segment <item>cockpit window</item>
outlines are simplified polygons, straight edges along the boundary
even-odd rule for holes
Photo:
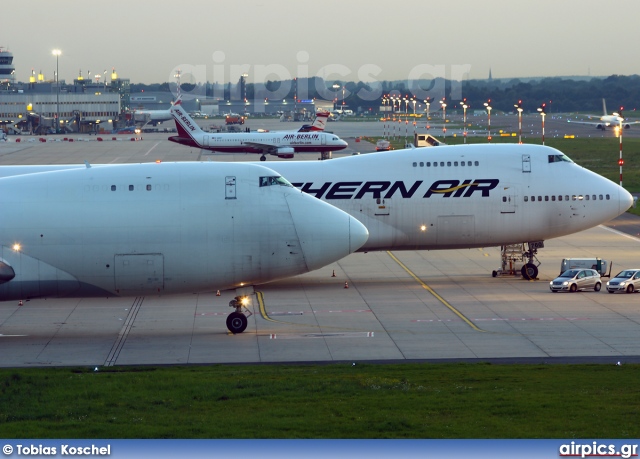
[[[270,176],[266,177],[260,177],[260,187],[273,186],[277,185],[280,186],[284,186],[293,187],[291,183],[281,176]]]
[[[563,154],[557,154],[553,155],[548,155],[548,161],[549,163],[562,162],[568,162],[573,163],[573,161],[567,156]]]

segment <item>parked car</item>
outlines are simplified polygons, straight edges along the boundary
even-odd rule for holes
[[[626,270],[623,270],[607,282],[607,290],[609,293],[620,292],[632,293],[635,291],[640,289],[640,269],[630,269]]]
[[[579,290],[592,289],[597,292],[601,289],[601,275],[594,269],[571,269],[564,272],[557,278],[550,282],[550,290],[555,293],[561,291],[575,292]]]

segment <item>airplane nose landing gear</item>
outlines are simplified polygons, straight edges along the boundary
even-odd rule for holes
[[[522,255],[527,258],[528,258],[528,262],[522,267],[521,272],[523,279],[532,280],[536,279],[538,274],[538,269],[539,263],[536,257],[538,247],[539,248],[544,248],[544,244],[543,241],[533,241],[528,243],[529,250],[528,250]],[[538,263],[536,265],[534,261]]]
[[[234,312],[230,313],[226,320],[226,324],[229,331],[234,334],[238,334],[244,332],[248,325],[247,316],[242,311],[243,307],[249,312],[249,316],[253,314],[245,306],[249,304],[250,300],[248,296],[238,296],[229,302],[229,306],[235,308]]]

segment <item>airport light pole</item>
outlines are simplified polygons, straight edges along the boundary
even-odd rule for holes
[[[413,121],[414,133],[414,137],[415,139],[416,129],[416,124],[417,126],[416,119],[416,101],[415,97],[412,97],[411,101],[413,105],[413,114],[414,118]]]
[[[619,122],[619,158],[618,165],[619,163],[620,185],[622,188],[623,184],[623,177],[622,168],[624,164],[623,155],[623,145],[622,141],[623,137],[623,128],[624,130],[623,121],[624,119],[622,113],[624,108],[621,106],[618,112],[613,114],[618,116]]]
[[[426,124],[427,134],[430,128],[429,122],[430,118],[430,107],[431,99],[432,98],[428,97],[424,101],[426,105],[426,112],[427,120]]]
[[[394,124],[395,118],[395,100],[396,100],[395,96],[390,95],[390,99],[392,104],[391,112],[389,134],[391,138],[391,125],[393,125],[393,138],[395,141],[395,122]]]
[[[518,113],[519,131],[519,144],[522,144],[522,114],[523,110],[522,105],[522,101],[518,99],[518,103],[514,105]]]
[[[463,143],[466,144],[467,132],[466,114],[467,108],[470,106],[466,104],[466,99],[465,97],[461,103],[461,105],[463,109]]]
[[[405,103],[405,148],[407,144],[408,128],[408,106],[409,102],[407,94],[403,99]]]
[[[58,49],[53,49],[52,54],[56,56],[56,91],[57,89],[56,96],[56,110],[57,114],[56,121],[56,134],[59,133],[60,116],[59,107],[59,96],[60,92],[59,83],[59,56],[62,52]]]
[[[445,103],[446,98],[443,98],[440,102],[443,112],[443,138],[446,139],[446,105],[447,107],[446,101]]]
[[[387,138],[386,130],[387,112],[386,108],[388,104],[388,101],[386,93],[382,98],[383,114],[384,123],[383,126],[383,138]]]
[[[337,96],[339,88],[340,90],[340,85],[339,85],[336,83],[335,82],[332,86],[332,88],[336,91],[335,95],[334,110],[336,110],[337,106],[337,101],[338,97]]]
[[[545,145],[545,125],[546,107],[546,103],[544,103],[536,110],[541,113],[542,119],[542,145]]]
[[[489,98],[488,102],[485,102],[484,105],[486,108],[488,112],[488,142],[491,142],[492,139],[491,134],[491,122],[490,124],[491,116],[491,110],[492,108],[490,104],[491,104],[491,100]]]

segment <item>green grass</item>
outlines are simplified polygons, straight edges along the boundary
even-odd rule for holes
[[[75,369],[17,369],[0,371],[0,437],[5,438],[525,438],[639,438],[640,432],[638,421],[640,365],[510,365],[466,364],[336,365],[321,366],[239,366],[114,368],[97,372]]]

